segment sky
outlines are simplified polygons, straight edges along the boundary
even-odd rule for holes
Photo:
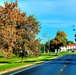
[[[73,27],[74,28],[76,29],[76,0],[18,0],[18,5],[22,12],[26,12],[27,16],[31,15],[35,15],[33,16],[40,22],[41,26],[41,28],[39,34],[37,35],[37,39],[38,38],[42,39],[42,43],[46,43],[45,42],[54,38],[55,38],[56,34],[58,31],[58,30],[63,31],[67,34],[67,39],[70,41],[74,41],[75,38],[74,35],[76,32],[76,31],[73,31]],[[17,0],[0,0],[0,5],[4,5],[4,3],[5,1],[9,2],[13,1],[11,2],[14,2]],[[46,36],[44,39],[44,35]],[[75,25],[75,27],[72,26]]]

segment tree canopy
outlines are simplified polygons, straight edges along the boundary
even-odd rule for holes
[[[72,41],[68,41],[70,40],[66,39],[66,44],[76,44]]]
[[[5,5],[4,7],[0,6],[0,45],[1,51],[6,58],[10,58],[11,56],[12,51],[14,53],[18,52],[18,50],[25,50],[29,52],[30,53],[36,53],[38,52],[38,48],[39,42],[36,38],[36,36],[38,33],[40,28],[40,24],[38,20],[37,22],[37,19],[33,17],[35,16],[31,15],[27,17],[27,16],[25,12],[21,12],[19,8],[18,9],[18,5],[17,1],[14,3],[10,3],[6,2],[4,3]],[[37,46],[34,46],[35,45]]]
[[[58,47],[64,46],[66,43],[66,33],[62,31],[58,31],[55,38],[50,41],[50,46],[51,50],[55,51],[53,50],[58,49],[60,48]]]

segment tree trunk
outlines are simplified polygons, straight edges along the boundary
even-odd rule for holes
[[[24,61],[24,59],[22,55],[21,63],[25,62]]]

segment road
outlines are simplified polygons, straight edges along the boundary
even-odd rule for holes
[[[71,55],[66,55],[52,60],[44,62],[44,63],[33,66],[27,68],[23,68],[23,69],[12,72],[5,74],[3,75],[76,75],[76,55],[74,54],[69,54]]]

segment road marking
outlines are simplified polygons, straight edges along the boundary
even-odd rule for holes
[[[50,62],[51,61],[47,61],[45,62],[44,62],[40,64],[34,65],[32,66],[21,70],[10,74],[8,75],[13,75],[21,72],[32,68],[42,65],[42,64]]]
[[[64,69],[60,69],[61,73],[63,70]]]
[[[66,67],[66,65],[63,66]]]
[[[63,65],[65,66],[61,69],[60,70],[61,72],[65,69],[66,65]]]
[[[21,70],[10,74],[11,75],[13,75],[21,72],[32,68],[36,67],[40,65],[41,65],[43,64],[40,64],[32,66],[28,68],[26,68]]]

